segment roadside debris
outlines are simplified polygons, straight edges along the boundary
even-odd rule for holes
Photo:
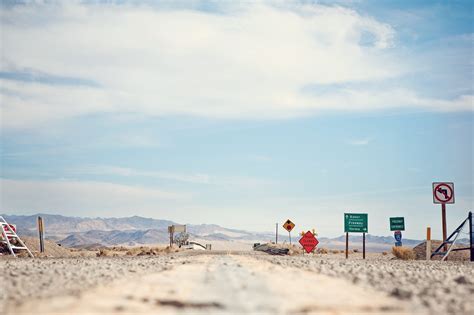
[[[290,248],[279,248],[274,246],[270,246],[269,244],[261,244],[254,246],[254,250],[257,251],[262,251],[272,255],[288,255],[290,250],[288,249]]]

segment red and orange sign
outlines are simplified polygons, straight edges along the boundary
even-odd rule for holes
[[[319,242],[312,232],[310,231],[309,231],[305,233],[299,241],[299,242],[305,250],[308,253],[312,252]]]

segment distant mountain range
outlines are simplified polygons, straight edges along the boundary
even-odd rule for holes
[[[169,242],[169,235],[166,227],[177,223],[167,220],[160,220],[136,216],[123,218],[90,218],[70,217],[59,215],[39,214],[28,216],[24,216],[1,214],[8,222],[16,224],[19,235],[33,236],[37,235],[37,217],[41,216],[44,220],[45,230],[45,237],[51,239],[64,246],[75,247],[94,245],[104,245],[108,246],[115,245],[162,244]],[[274,239],[274,235],[266,233],[254,233],[246,231],[226,228],[212,224],[203,224],[197,225],[187,224],[187,231],[193,239],[198,239],[204,241],[225,241],[264,242]]]
[[[130,246],[146,244],[166,244],[170,240],[166,227],[177,223],[167,220],[161,220],[136,216],[121,218],[91,218],[69,217],[60,215],[40,214],[28,216],[9,215],[3,214],[2,216],[10,223],[16,224],[19,235],[37,236],[37,217],[41,216],[44,220],[46,238],[53,240],[64,246],[71,247],[126,245]],[[234,229],[225,228],[215,224],[201,224],[197,225],[187,224],[187,230],[191,239],[211,243],[217,241],[244,242],[248,243],[273,241],[275,236],[273,233],[257,233]],[[393,236],[377,236],[366,234],[367,249],[371,251],[388,250],[394,243]],[[345,235],[334,238],[319,237],[320,246],[343,249],[345,242]],[[351,246],[361,247],[362,242],[362,235],[356,234],[350,234]],[[421,240],[403,239],[404,245],[413,246],[419,244]],[[288,237],[284,235],[278,235],[281,242],[288,241]],[[297,235],[292,238],[294,242],[298,239]]]

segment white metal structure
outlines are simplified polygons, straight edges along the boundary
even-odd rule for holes
[[[15,251],[13,250],[26,250],[31,257],[34,258],[34,256],[32,253],[26,246],[16,233],[2,216],[0,216],[0,223],[1,237],[0,242],[6,244],[11,254],[15,257],[16,257]],[[12,245],[10,241],[11,239],[15,239],[19,242],[21,246],[18,246]]]

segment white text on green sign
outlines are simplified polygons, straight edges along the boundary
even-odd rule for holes
[[[347,232],[352,232],[367,233],[368,231],[368,215],[364,213],[345,213],[344,216],[344,231]]]

